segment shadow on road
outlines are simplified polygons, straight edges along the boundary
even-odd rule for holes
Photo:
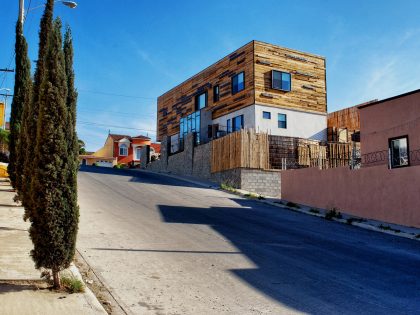
[[[186,181],[165,176],[158,174],[151,173],[147,172],[142,172],[138,170],[134,169],[119,169],[103,167],[85,166],[80,166],[79,172],[99,174],[114,175],[131,177],[129,181],[147,184],[155,184],[172,186],[193,187],[198,187],[198,186]],[[208,189],[203,187],[199,188]]]
[[[314,314],[417,314],[420,309],[420,254],[420,243],[367,231],[317,218],[286,211],[250,200],[236,199],[235,201],[243,207],[183,207],[160,204],[159,208],[163,221],[167,223],[202,224],[210,226],[233,244],[244,256],[253,261],[258,268],[254,269],[235,269],[230,271],[249,285],[275,300],[299,311]]]

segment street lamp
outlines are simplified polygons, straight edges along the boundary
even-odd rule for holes
[[[6,91],[6,93],[2,95],[4,95],[4,106],[3,121],[3,125],[2,127],[4,131],[6,128],[6,117],[7,101],[7,97],[10,95],[7,93],[11,91],[11,89],[7,88],[0,88],[0,91]]]
[[[66,6],[72,9],[76,8],[77,7],[77,3],[73,1],[56,0],[55,3],[61,3]],[[19,0],[19,21],[22,22],[23,22],[24,18],[24,0]],[[27,11],[27,13],[38,8],[44,7],[46,5],[44,4],[45,5],[40,5],[32,8]]]

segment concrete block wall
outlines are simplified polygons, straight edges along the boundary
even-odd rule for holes
[[[145,168],[152,171],[173,173],[172,174],[191,176],[215,182],[220,184],[223,183],[239,189],[249,190],[248,191],[267,196],[280,197],[281,193],[280,188],[281,187],[280,172],[273,170],[264,170],[240,168],[213,173],[211,173],[211,143],[194,146],[193,135],[190,134],[185,138],[184,151],[171,155],[167,155],[167,139],[165,136],[161,144],[161,153],[160,160],[149,163]]]

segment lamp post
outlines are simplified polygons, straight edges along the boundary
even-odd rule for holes
[[[24,19],[24,0],[19,0],[19,14],[18,21],[22,23],[23,23]],[[76,2],[72,1],[57,0],[55,3],[59,3],[60,2],[64,5],[72,9],[76,8],[77,4]],[[41,7],[43,7],[46,5],[39,5],[28,10],[27,12],[34,10]]]
[[[7,97],[9,96],[8,92],[12,91],[8,88],[0,88],[0,91],[7,91],[5,92],[7,93],[3,94],[4,98],[4,105],[3,122],[3,127],[2,125],[3,130],[5,130],[6,124],[6,117],[7,101]]]

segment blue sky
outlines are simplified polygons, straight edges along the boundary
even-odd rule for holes
[[[420,4],[419,0],[389,1],[361,1],[272,0],[258,1],[214,0],[210,1],[78,0],[78,8],[71,10],[58,3],[54,12],[72,27],[74,39],[76,84],[79,91],[78,112],[78,136],[86,142],[88,150],[95,150],[103,145],[109,129],[113,132],[133,135],[144,134],[154,137],[156,126],[156,98],[167,90],[248,42],[254,39],[325,56],[327,60],[327,78],[328,110],[333,111],[376,98],[381,99],[420,88]],[[13,51],[15,22],[17,18],[18,0],[2,1],[2,25],[0,29],[0,68],[8,66]],[[31,61],[37,59],[39,21],[43,9],[30,11],[25,26],[25,33],[30,47],[29,52]],[[13,88],[13,75],[0,75],[0,87]],[[41,4],[43,0],[25,0],[27,7],[31,1],[31,8]]]

